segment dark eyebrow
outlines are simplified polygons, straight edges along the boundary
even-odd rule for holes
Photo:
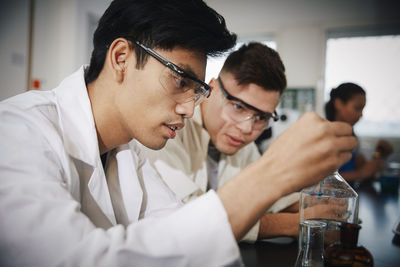
[[[247,103],[242,100],[231,95],[227,92],[224,86],[220,77],[218,77],[218,80],[221,88],[223,89],[224,93],[229,100],[231,100],[239,102],[245,106],[246,107],[257,112],[257,113],[265,115],[269,115],[272,113],[260,110],[257,108]]]
[[[177,64],[177,66],[187,74],[199,80],[201,80],[195,73],[191,67],[190,65],[184,64]]]
[[[246,107],[257,112],[258,115],[262,116],[271,117],[274,121],[278,121],[279,119],[279,117],[276,111],[276,110],[271,113],[269,112],[262,111],[255,107],[251,105],[250,105],[242,100],[233,96],[228,93],[224,87],[221,79],[219,75],[218,78],[218,79],[221,89],[222,92],[227,99],[234,101],[236,101],[242,104]]]

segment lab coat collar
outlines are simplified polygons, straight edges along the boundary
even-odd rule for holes
[[[59,103],[58,108],[62,130],[65,149],[70,156],[84,162],[93,168],[91,176],[87,184],[91,195],[111,223],[116,224],[115,216],[113,210],[109,192],[100,158],[97,135],[89,97],[88,98],[87,88],[84,79],[84,65],[80,69],[62,81],[60,85],[54,90],[56,95],[57,102]]]
[[[84,68],[83,65],[80,69],[62,81],[60,85],[55,89],[60,117],[60,121],[62,128],[66,151],[73,157],[79,159],[92,166],[97,167],[99,155],[98,140],[91,108],[91,104],[88,95],[86,85],[84,79]]]
[[[194,112],[192,119],[192,121],[196,124],[197,128],[199,126],[206,132],[208,132],[204,129],[203,124],[201,110],[201,105],[197,106],[196,105]]]
[[[208,144],[210,140],[210,136],[207,131],[204,127],[202,119],[201,108],[201,106],[197,106],[194,111],[193,117],[190,119],[194,125],[195,129],[197,132],[200,131],[200,140],[203,154],[207,155]],[[187,123],[190,124],[190,122]]]
[[[183,179],[176,177],[179,181],[171,181],[167,184],[175,185],[179,186],[172,186],[175,192],[180,199],[184,199],[185,197],[189,196],[197,191],[201,191],[203,195],[207,190],[207,170],[204,169],[196,176],[205,178],[203,179],[198,179],[197,182],[190,179]],[[202,119],[201,104],[195,108],[193,116],[187,123],[187,127],[191,127],[190,124],[192,124],[194,128],[193,130],[198,133],[201,151],[197,151],[197,153],[201,153],[201,158],[206,158],[208,151],[208,145],[210,141],[210,135],[204,127]]]

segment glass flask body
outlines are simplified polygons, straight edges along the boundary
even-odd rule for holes
[[[362,228],[357,224],[344,223],[340,226],[341,230],[341,235],[340,242],[329,245],[325,251],[325,267],[373,267],[373,258],[371,254],[365,247],[361,246],[357,246],[359,229]]]
[[[305,221],[310,220],[317,220],[326,223],[326,228],[324,232],[324,237],[325,247],[340,240],[340,227],[341,222],[352,223],[358,223],[358,195],[348,183],[342,178],[338,172],[335,172],[327,177],[320,183],[302,190],[300,196],[300,224]]]
[[[310,220],[306,220],[300,224],[299,232],[300,232],[301,239],[299,239],[299,249],[295,265],[295,267],[324,267],[324,251],[323,232],[326,227],[326,223],[319,221]]]

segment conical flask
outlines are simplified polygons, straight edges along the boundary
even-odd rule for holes
[[[353,223],[358,224],[358,195],[348,183],[343,179],[337,171],[322,180],[320,183],[302,190],[300,196],[300,224],[306,221],[314,220],[315,221],[321,221],[326,223],[326,228],[324,232],[324,237],[325,247],[333,243],[340,241],[340,226],[341,222]]]

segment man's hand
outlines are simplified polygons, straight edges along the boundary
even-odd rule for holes
[[[352,136],[352,127],[348,124],[341,122],[330,122],[320,117],[316,113],[310,112],[304,115],[286,131],[273,142],[268,150],[262,157],[270,164],[269,168],[277,169],[281,170],[280,175],[275,179],[281,179],[285,182],[281,185],[287,188],[286,194],[311,185],[316,183],[337,169],[351,158],[351,151],[356,147],[357,143],[356,138]]]
[[[308,219],[321,218],[335,220],[343,220],[344,217],[346,217],[347,211],[347,206],[342,203],[332,203],[328,204],[322,204],[309,207],[304,210],[304,220]]]

